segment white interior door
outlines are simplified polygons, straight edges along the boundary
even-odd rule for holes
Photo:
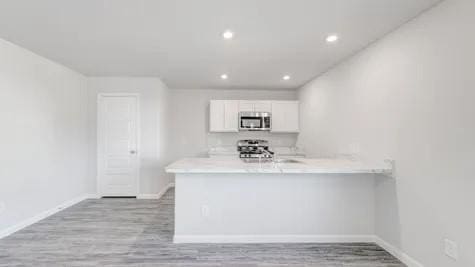
[[[139,167],[138,146],[138,106],[139,104],[137,95],[100,95],[98,98],[98,191],[101,196],[137,196],[138,188]]]

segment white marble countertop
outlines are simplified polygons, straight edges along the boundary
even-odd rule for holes
[[[338,173],[342,174],[347,173],[377,173],[386,174],[391,173],[392,169],[391,164],[385,162],[377,163],[370,163],[349,159],[328,159],[302,158],[296,159],[299,163],[274,163],[270,162],[266,163],[244,163],[241,159],[232,157],[226,158],[185,158],[177,161],[169,165],[165,168],[167,173],[292,173],[313,174]]]

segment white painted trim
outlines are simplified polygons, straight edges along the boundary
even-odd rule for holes
[[[159,194],[139,194],[138,196],[137,194],[137,199],[159,199]]]
[[[140,96],[140,93],[98,93],[98,97],[127,97],[131,96],[138,97]]]
[[[371,235],[174,235],[173,239],[174,243],[353,243],[358,242],[375,243],[409,267],[423,267],[425,266],[401,250],[377,236]],[[67,201],[51,209],[42,212],[13,226],[0,231],[0,239],[1,239],[44,219],[58,212],[74,205],[86,199],[96,199],[101,197],[96,194],[87,194]],[[146,199],[158,199],[162,197],[167,190],[175,186],[174,182],[169,184],[157,194],[142,194],[137,198]]]
[[[88,199],[98,199],[102,198],[97,194],[95,193],[93,194],[87,194],[86,197]]]
[[[0,239],[1,239],[29,226],[42,220],[60,211],[70,207],[84,200],[89,199],[97,199],[102,198],[97,194],[86,194],[79,197],[72,199],[61,204],[55,207],[42,212],[38,214],[19,223],[0,231]],[[137,198],[146,199],[158,199],[162,197],[169,189],[176,185],[173,183],[169,183],[157,194],[140,194]]]
[[[158,198],[160,198],[171,188],[175,187],[175,184],[174,183],[170,183],[166,185],[158,194]]]
[[[423,267],[425,266],[398,248],[390,244],[379,237],[374,235],[174,235],[173,242],[176,243],[353,243],[357,242],[370,243],[375,243],[409,267]]]
[[[159,199],[171,188],[175,186],[175,184],[174,183],[170,183],[166,185],[159,193],[155,194],[140,194],[136,197],[139,199]]]
[[[12,226],[0,231],[0,239],[10,235],[20,230],[40,221],[58,212],[74,205],[84,200],[89,198],[90,195],[85,195],[78,197],[65,202],[55,207],[42,212],[34,216],[20,222]]]
[[[375,243],[391,254],[398,259],[403,263],[409,267],[423,267],[425,266],[404,252],[400,249],[387,242],[381,238],[375,235],[374,239],[374,243]]]
[[[374,235],[174,235],[173,239],[174,243],[353,243],[357,242],[374,243]]]

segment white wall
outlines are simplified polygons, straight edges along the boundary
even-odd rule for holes
[[[290,134],[252,133],[209,133],[209,102],[211,99],[230,100],[234,99],[239,100],[293,100],[297,99],[297,92],[294,90],[236,90],[202,89],[174,89],[170,91],[171,118],[170,129],[171,134],[170,139],[171,148],[170,152],[173,159],[185,157],[202,156],[206,155],[209,147],[222,146],[235,146],[237,140],[248,138],[261,138],[268,139],[273,145],[287,146],[294,145],[298,134]]]
[[[88,78],[88,89],[89,147],[89,176],[92,177],[89,184],[90,192],[96,192],[97,163],[97,152],[96,148],[97,140],[97,95],[100,93],[121,93],[123,92],[140,94],[140,122],[141,128],[140,143],[140,162],[141,166],[140,173],[140,186],[139,190],[140,194],[158,194],[171,180],[169,175],[165,174],[164,168],[169,162],[168,158],[169,154],[167,150],[168,136],[168,99],[169,89],[159,78],[106,77],[95,77],[93,78]]]
[[[193,174],[177,174],[176,180],[175,219],[175,237],[190,242],[217,240],[223,242],[243,242],[242,238],[250,237],[253,242],[266,242],[270,241],[285,242],[323,242],[325,237],[330,241],[360,241],[368,241],[374,234],[374,176],[365,174],[267,174],[263,173],[227,174]],[[203,205],[209,210],[207,215],[202,215]]]
[[[376,232],[380,237],[401,249],[428,267],[475,266],[475,215],[474,211],[475,197],[474,161],[475,157],[475,36],[473,26],[475,22],[475,0],[447,0],[342,64],[303,87],[298,93],[301,101],[302,127],[299,143],[314,155],[325,155],[343,152],[359,152],[362,157],[377,159],[393,158],[396,162],[396,180],[378,180],[376,187]],[[443,254],[443,238],[450,238],[459,244],[460,259],[454,262]]]
[[[87,191],[87,170],[86,93],[86,77],[17,46],[0,39],[0,149],[0,233],[11,227],[72,199],[83,196]]]

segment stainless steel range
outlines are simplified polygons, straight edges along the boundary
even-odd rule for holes
[[[246,162],[256,162],[271,161],[275,152],[269,151],[269,145],[268,141],[264,140],[239,140],[237,144],[237,148],[239,152],[239,157]]]

